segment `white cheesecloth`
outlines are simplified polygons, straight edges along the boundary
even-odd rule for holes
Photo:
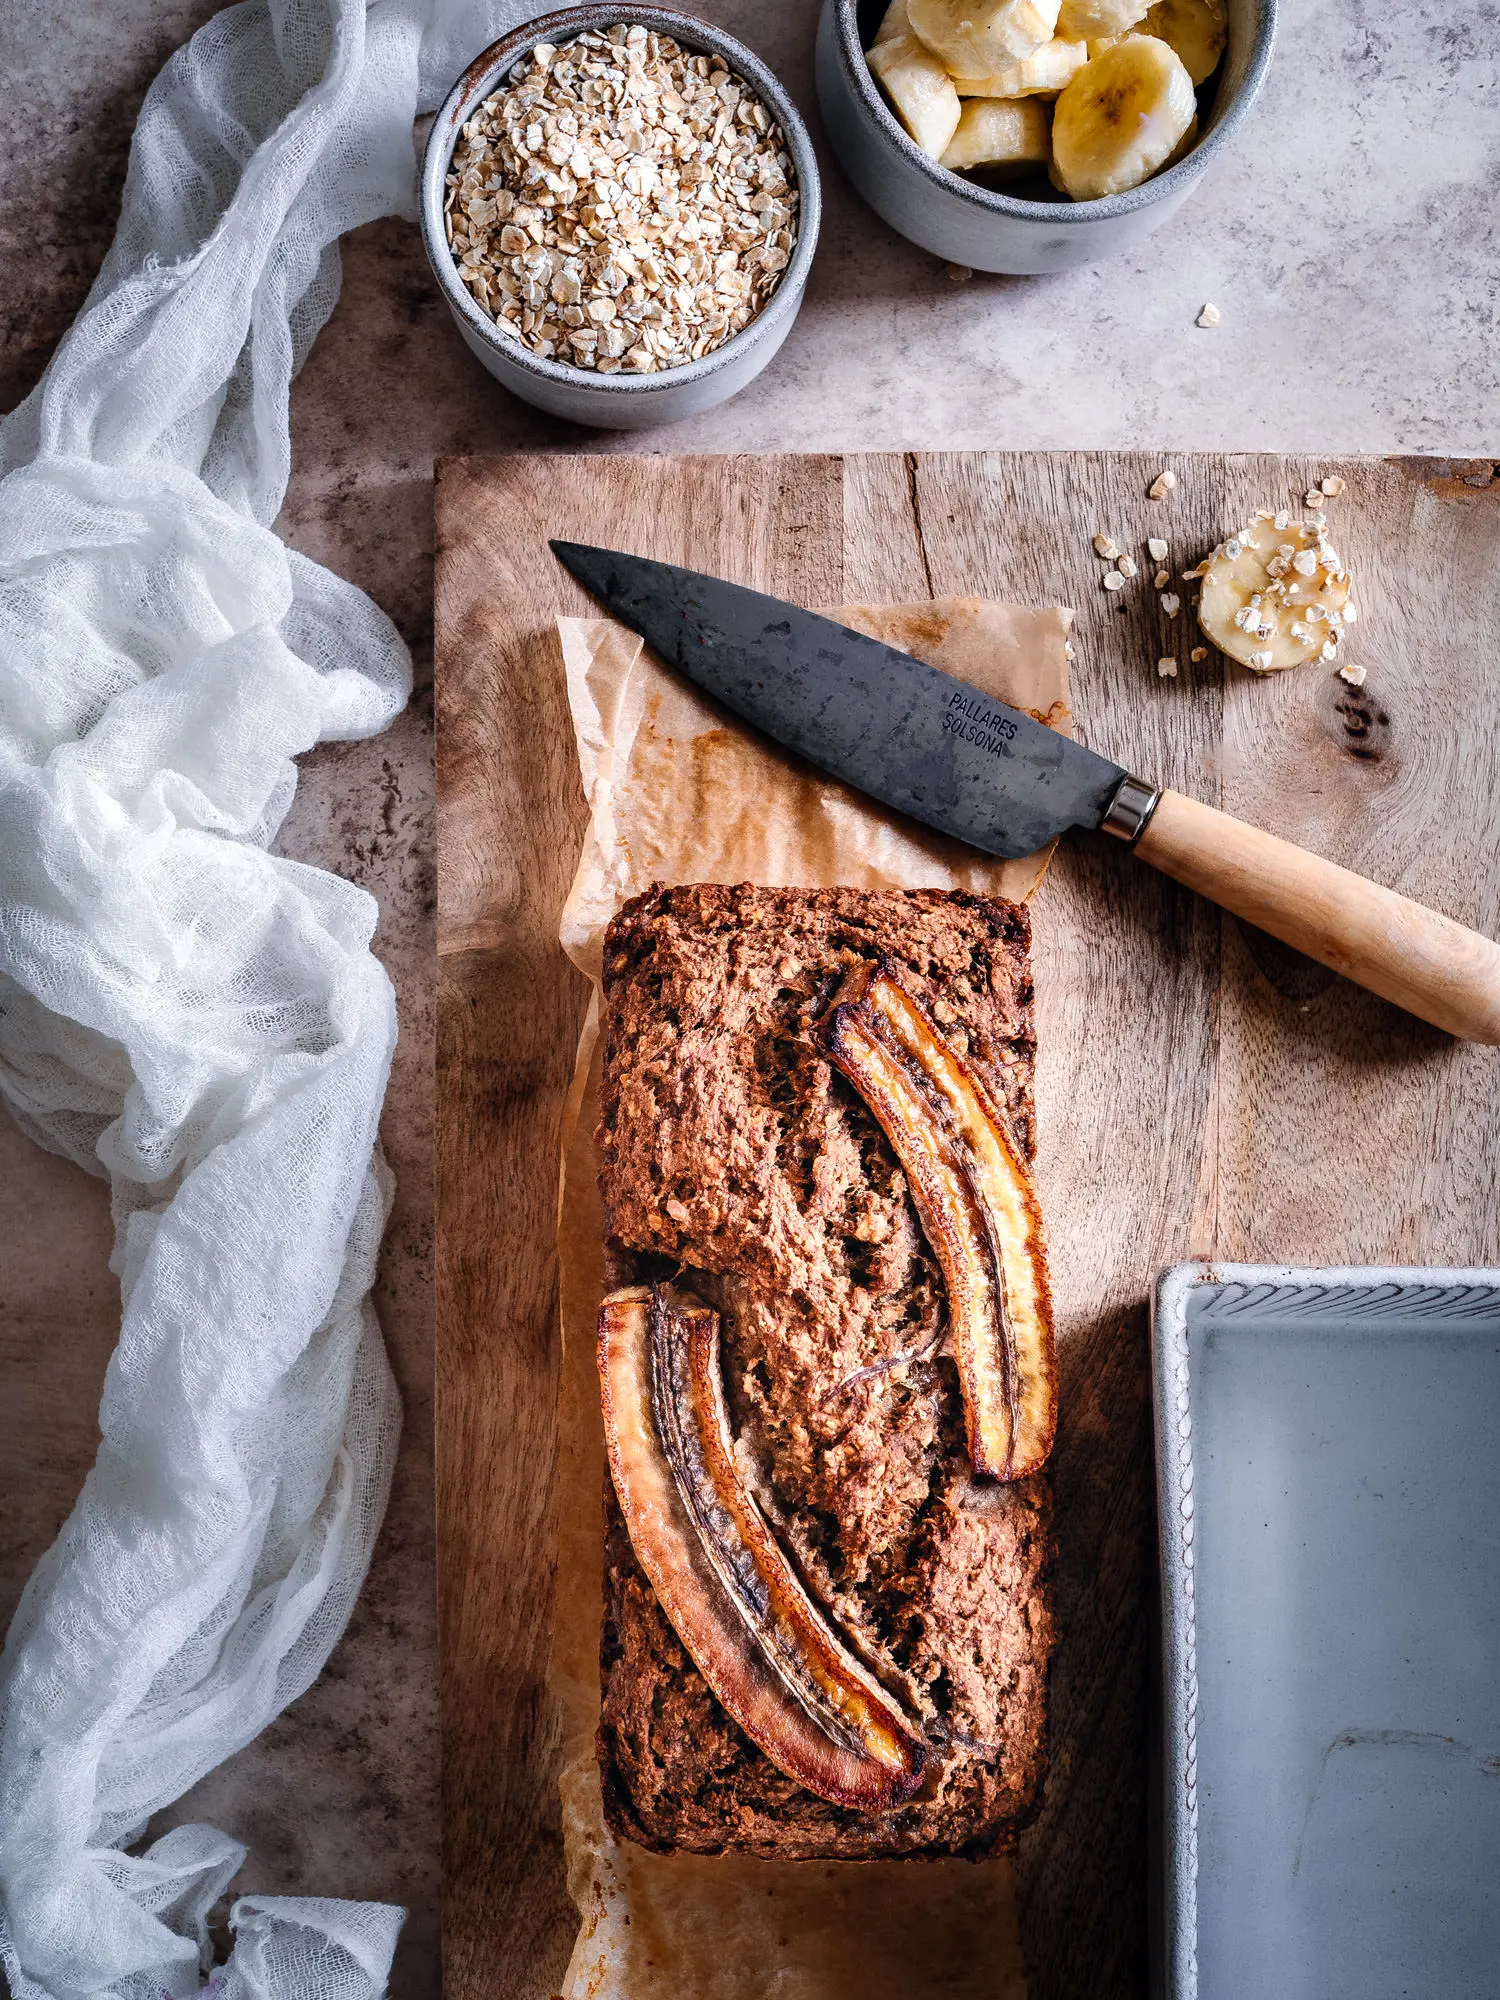
[[[87,303],[34,394],[0,426],[0,1094],[29,1135],[111,1182],[123,1318],[102,1396],[100,1452],[70,1519],[27,1586],[0,1662],[0,1959],[15,2000],[153,2000],[201,1992],[210,1960],[207,1915],[246,1855],[237,1841],[206,1826],[182,1826],[132,1854],[149,1818],[250,1739],[313,1681],[348,1620],[386,1503],[400,1411],[369,1294],[389,1196],[376,1133],[396,1029],[391,985],[370,949],[376,903],[344,880],[267,851],[295,790],[295,757],[318,742],[378,732],[405,702],[410,666],[394,627],[360,592],[284,546],[271,530],[289,478],[289,382],[338,296],[338,235],[381,214],[415,215],[413,122],[489,38],[539,8],[498,0],[243,0],[208,23],[159,75],[139,116],[117,237]],[[370,2000],[384,1992],[401,1911],[372,1903],[244,1896],[233,1906],[234,1954],[210,1983],[217,2000]]]

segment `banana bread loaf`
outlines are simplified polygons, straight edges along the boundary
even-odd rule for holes
[[[617,1286],[681,1285],[718,1313],[722,1392],[736,1460],[807,1591],[846,1647],[915,1721],[930,1757],[917,1795],[879,1811],[836,1804],[790,1779],[727,1714],[690,1658],[642,1568],[608,1477],[599,1757],[607,1815],[614,1832],[658,1851],[739,1852],[775,1858],[983,1855],[1005,1850],[1039,1807],[1046,1762],[1050,1494],[1045,1470],[1004,1484],[973,1477],[942,1276],[894,1150],[869,1108],[824,1052],[817,1027],[852,967],[888,965],[987,1088],[1024,1160],[1033,1152],[1033,1005],[1025,908],[963,893],[777,889],[700,885],[654,890],[623,908],[606,936],[604,1076],[598,1137],[610,1279]]]

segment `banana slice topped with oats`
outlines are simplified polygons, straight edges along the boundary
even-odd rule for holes
[[[1197,619],[1205,635],[1225,654],[1259,674],[1283,670],[1317,659],[1335,660],[1343,632],[1356,620],[1349,575],[1329,538],[1320,512],[1295,520],[1287,513],[1261,509],[1250,523],[1220,544],[1193,574],[1202,579]]]

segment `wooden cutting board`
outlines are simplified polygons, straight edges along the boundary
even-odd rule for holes
[[[577,1923],[562,1877],[553,1718],[544,1685],[554,1518],[556,1141],[586,989],[557,946],[557,920],[585,824],[553,617],[595,609],[549,556],[548,535],[596,541],[712,571],[811,605],[960,593],[1076,605],[1074,704],[1084,739],[1131,768],[1313,847],[1500,936],[1500,717],[1491,664],[1500,622],[1500,465],[1404,460],[1337,463],[1266,455],[1181,458],[1170,502],[1145,497],[1162,461],[1124,454],[706,457],[562,456],[446,461],[437,482],[436,658],[439,814],[437,1459],[445,1815],[445,1981],[450,2000],[544,2000],[560,1979]],[[1500,1053],[1457,1044],[1195,900],[1099,836],[1066,841],[1035,904],[1040,1172],[1058,1302],[1062,1417],[1054,1464],[1059,1532],[1053,1767],[1047,1805],[1018,1862],[1031,1993],[1039,2000],[1142,1994],[1147,1956],[1150,1669],[1154,1564],[1147,1298],[1162,1266],[1190,1255],[1296,1263],[1500,1263]],[[1173,622],[1160,609],[1143,540],[1167,536],[1175,574],[1262,503],[1295,507],[1312,478],[1336,470],[1349,484],[1329,513],[1362,613],[1352,644],[1369,677],[1357,691],[1319,665],[1260,680],[1212,655],[1193,665],[1189,606]],[[1111,597],[1089,539],[1102,531],[1136,554],[1144,574]]]

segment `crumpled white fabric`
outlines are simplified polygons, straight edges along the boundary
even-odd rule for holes
[[[200,1992],[211,1961],[206,1917],[245,1857],[240,1844],[208,1827],[181,1826],[134,1854],[148,1818],[257,1733],[317,1676],[360,1590],[387,1496],[400,1410],[369,1296],[389,1193],[376,1133],[396,1029],[390,984],[369,947],[378,911],[365,891],[268,850],[295,789],[295,758],[317,742],[378,732],[405,702],[409,664],[395,629],[359,592],[282,545],[270,528],[288,483],[288,384],[338,294],[337,236],[382,213],[415,214],[413,119],[489,39],[535,6],[389,0],[245,0],[208,23],[158,77],[140,116],[117,238],[86,306],[37,390],[0,431],[0,1094],[35,1139],[111,1180],[124,1318],[103,1394],[100,1453],[72,1516],[27,1587],[0,1663],[0,1959],[16,2000],[155,2000]],[[222,2000],[370,2000],[384,1992],[401,1911],[333,1900],[242,1897],[231,1911],[235,1950],[208,1986]]]

